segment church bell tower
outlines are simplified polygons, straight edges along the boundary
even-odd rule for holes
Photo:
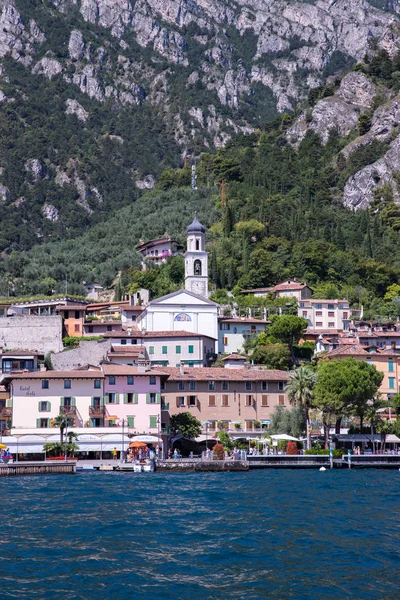
[[[208,252],[205,251],[205,236],[206,228],[197,220],[197,213],[195,213],[195,217],[193,221],[187,228],[187,250],[184,256],[185,260],[185,289],[205,298],[208,298]]]

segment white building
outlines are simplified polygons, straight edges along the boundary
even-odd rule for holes
[[[243,345],[247,339],[252,339],[261,333],[265,332],[266,326],[268,322],[259,319],[243,317],[220,317],[218,320],[219,324],[218,329],[218,352],[221,354],[226,353],[231,354],[239,352],[243,349]]]
[[[332,300],[320,299],[308,299],[299,302],[298,311],[298,316],[306,319],[308,323],[308,329],[318,332],[327,331],[344,331],[349,329],[351,312],[348,300],[340,300],[336,299]]]

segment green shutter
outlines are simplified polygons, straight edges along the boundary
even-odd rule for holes
[[[134,394],[134,402],[132,403],[137,404],[138,404],[138,394],[136,391]]]
[[[134,418],[136,417],[132,416],[128,416],[127,419],[128,423],[128,427],[130,428],[134,428]]]
[[[149,349],[149,354],[152,354],[150,355],[154,354],[154,346],[150,346]]]
[[[176,347],[176,354],[181,354],[181,347],[182,346],[178,345]]]
[[[146,393],[146,404],[150,404],[150,393]]]
[[[167,354],[167,346],[162,346],[162,354]]]
[[[161,403],[161,395],[160,393],[156,393],[156,403],[159,404]]]
[[[94,397],[91,397],[91,401],[90,406],[93,407],[94,405]]]
[[[105,398],[104,396],[100,396],[100,406],[104,407],[105,402]]]
[[[150,428],[156,428],[157,426],[157,417],[155,416],[150,416]]]
[[[188,350],[190,354],[193,354],[194,352],[194,347],[193,345],[189,345]]]
[[[60,400],[60,406],[63,407],[64,405],[64,397],[61,397]]]
[[[128,395],[129,394],[125,393],[123,395],[123,403],[126,404],[128,403]]]
[[[41,412],[41,401],[38,401],[38,412]]]
[[[8,408],[12,408],[12,398],[10,398],[6,400],[6,407]]]
[[[47,411],[50,411],[51,409],[51,404],[48,400],[47,402]]]
[[[115,393],[115,404],[119,404],[119,393]]]
[[[36,421],[36,428],[40,428],[40,423],[41,419],[39,418],[37,418]]]
[[[93,419],[91,418],[89,418],[89,427],[93,427]]]
[[[76,399],[77,398],[73,397],[71,399],[71,406],[74,407],[76,406]]]

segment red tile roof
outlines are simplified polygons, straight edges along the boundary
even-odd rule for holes
[[[167,373],[165,369],[156,369],[152,368],[146,371],[138,370],[138,366],[120,365],[107,363],[103,363],[102,368],[106,376],[112,375],[119,376],[129,375],[142,376],[148,376],[152,375],[159,376],[167,376]]]
[[[272,291],[288,291],[293,290],[291,291],[297,290],[301,290],[309,286],[300,282],[294,282],[292,283],[284,283],[278,284],[272,288]]]
[[[328,358],[333,358],[337,356],[366,356],[364,357],[372,356],[363,348],[359,344],[355,345],[345,346],[340,346],[337,348],[328,352],[325,356],[330,357]]]
[[[252,323],[264,325],[270,324],[272,322],[261,319],[244,317],[220,317],[218,318],[219,322],[230,323]]]
[[[93,378],[100,379],[104,377],[101,370],[92,369],[85,371],[80,370],[64,371],[43,371],[32,373],[13,373],[6,377],[9,379],[77,379],[89,379]]]
[[[250,369],[243,368],[239,369],[211,368],[206,367],[200,368],[186,368],[182,376],[180,372],[180,368],[170,367],[164,367],[162,371],[170,374],[169,381],[176,381],[184,379],[203,381],[221,380],[240,381],[246,380],[251,381],[286,381],[290,378],[290,373],[286,371],[274,370]]]
[[[244,361],[248,359],[237,353],[233,353],[228,356],[223,358],[222,360],[224,361],[229,360],[240,360]]]

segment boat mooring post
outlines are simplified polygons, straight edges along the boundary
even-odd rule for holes
[[[329,451],[330,461],[330,469],[333,469],[333,450],[331,446]]]
[[[348,468],[351,469],[351,451],[352,450],[348,449]]]

